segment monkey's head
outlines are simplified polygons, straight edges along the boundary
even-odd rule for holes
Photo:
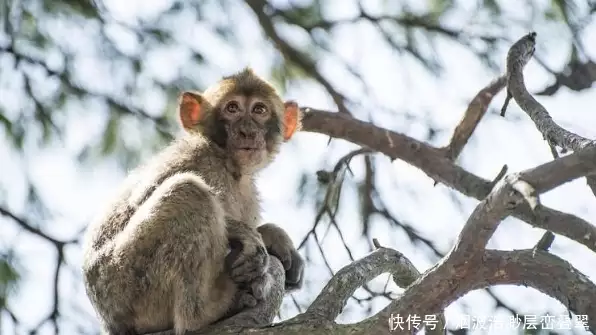
[[[256,75],[249,67],[240,72],[224,78],[203,93],[193,92],[184,92],[181,96],[179,107],[179,116],[184,129],[190,134],[199,134],[211,141],[213,145],[226,152],[243,173],[252,173],[268,164],[276,155],[282,142],[289,140],[300,125],[298,106],[294,101],[284,103],[274,88],[268,83]]]

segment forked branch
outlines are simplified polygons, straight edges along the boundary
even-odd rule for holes
[[[467,171],[454,163],[442,154],[440,150],[406,135],[376,126],[372,124],[358,120],[348,115],[313,109],[308,107],[303,109],[304,113],[302,130],[320,133],[336,138],[340,138],[385,154],[392,159],[400,159],[423,171],[431,178],[466,195],[482,201],[490,192],[493,186],[492,182]],[[561,212],[540,204],[533,210],[528,206],[523,204],[514,209],[513,216],[535,227],[551,231],[569,238],[596,252],[596,227],[580,217],[570,214]]]

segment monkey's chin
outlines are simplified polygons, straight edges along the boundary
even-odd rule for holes
[[[239,166],[243,167],[243,170],[247,170],[244,172],[251,172],[256,170],[262,167],[266,161],[267,157],[267,153],[265,149],[236,149],[234,152],[234,158]]]

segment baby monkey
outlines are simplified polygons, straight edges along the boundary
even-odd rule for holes
[[[102,323],[102,328],[110,334],[140,334],[174,329],[176,334],[201,329],[247,305],[252,306],[267,295],[272,279],[268,273],[269,253],[281,261],[286,271],[286,291],[302,287],[304,263],[286,232],[274,224],[258,226],[261,221],[258,192],[255,186],[255,175],[270,163],[278,153],[282,142],[289,140],[300,126],[298,107],[294,102],[284,103],[271,85],[247,68],[240,72],[224,78],[204,92],[183,92],[177,110],[186,135],[175,141],[144,165],[131,172],[116,198],[100,216],[89,225],[84,246],[83,274],[86,291]]]

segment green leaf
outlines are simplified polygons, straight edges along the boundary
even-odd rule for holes
[[[102,141],[101,152],[102,155],[107,155],[113,153],[116,148],[117,143],[119,124],[119,119],[116,114],[111,114],[110,118],[107,124],[105,129],[104,134]]]
[[[500,6],[496,0],[483,0],[482,3],[483,6],[490,12],[496,15],[500,15],[502,11]]]
[[[19,274],[10,262],[6,256],[0,256],[0,309],[6,306],[7,299],[9,295],[15,292],[18,282],[20,278]]]
[[[99,16],[97,9],[91,0],[63,0],[59,1],[47,0],[44,2],[44,6],[48,11],[56,13],[62,12],[71,14],[75,13],[79,14],[84,17],[89,18],[98,18]]]
[[[297,6],[287,10],[283,10],[283,17],[290,23],[295,24],[301,26],[311,26],[321,21],[324,21],[320,4],[316,1],[313,1],[313,3],[309,5],[302,7]],[[320,25],[319,26],[326,28],[328,28]]]
[[[145,32],[154,38],[157,42],[166,44],[164,43],[168,42],[171,38],[171,36],[167,31],[156,28],[149,28],[145,30]]]
[[[557,18],[562,18],[565,23],[569,26],[575,25],[576,13],[577,8],[575,3],[571,1],[567,0],[552,0],[552,8],[561,15]]]
[[[1,112],[0,113],[0,124],[3,125],[6,131],[8,136],[11,137],[12,135],[12,127],[13,125],[11,121]]]
[[[448,11],[454,7],[454,1],[452,0],[429,0],[429,11],[431,15],[432,13],[432,17],[437,18],[441,17],[443,15],[448,12]]]

